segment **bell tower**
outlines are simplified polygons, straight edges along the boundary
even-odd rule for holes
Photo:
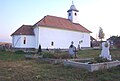
[[[67,12],[68,12],[68,19],[74,23],[79,23],[78,18],[78,12],[79,12],[76,8],[72,0],[72,4],[70,8]]]

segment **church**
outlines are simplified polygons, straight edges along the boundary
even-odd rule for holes
[[[33,25],[23,25],[15,31],[15,32],[11,34],[12,40],[12,46],[13,48],[32,49],[38,49],[40,44],[41,46],[41,48],[44,49],[68,49],[72,42],[74,45],[74,46],[78,47],[79,44],[82,47],[90,47],[90,33],[92,32],[81,25],[79,23],[78,16],[79,10],[77,10],[74,4],[72,4],[67,12],[68,14],[68,19],[54,16],[48,15],[44,16],[42,19]]]

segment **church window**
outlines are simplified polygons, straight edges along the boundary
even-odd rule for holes
[[[26,37],[24,37],[23,44],[26,44]]]
[[[75,16],[77,16],[77,13],[75,13]]]
[[[71,13],[69,13],[69,16],[71,16]]]
[[[51,46],[55,45],[54,44],[53,40],[51,43]]]

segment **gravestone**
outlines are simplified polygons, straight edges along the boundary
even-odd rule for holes
[[[80,42],[79,40],[78,46],[78,50],[82,49],[81,48],[81,45],[83,41],[82,39]]]
[[[112,60],[111,57],[109,49],[110,45],[108,41],[104,42],[102,44],[102,50],[100,56],[100,57],[105,58],[108,60]]]
[[[76,59],[76,47],[72,44],[71,44],[68,51],[69,51],[70,58],[71,57],[75,57]]]

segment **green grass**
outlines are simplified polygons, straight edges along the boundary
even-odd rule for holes
[[[11,52],[2,51],[1,53],[0,51],[0,60],[8,61],[12,60],[11,61],[21,60],[24,59],[24,54],[18,54]]]
[[[83,58],[94,58],[99,56],[100,52],[100,50],[82,50],[78,52],[78,57]]]
[[[78,57],[81,58],[94,58],[99,56],[101,52],[101,50],[82,50],[78,52]],[[111,55],[113,60],[120,60],[120,49],[111,49],[110,52]]]
[[[37,60],[25,60],[24,58],[24,54],[17,54],[10,52],[0,52],[0,81],[120,81],[120,66],[115,67],[107,70],[103,70],[92,72],[88,72],[87,70],[78,68],[66,67],[65,67],[61,64],[56,65],[48,63],[43,61]],[[100,51],[101,50],[83,50],[78,52],[78,56],[81,58],[90,58],[97,57],[99,55]],[[120,58],[120,50],[111,50],[111,54],[114,59]]]

